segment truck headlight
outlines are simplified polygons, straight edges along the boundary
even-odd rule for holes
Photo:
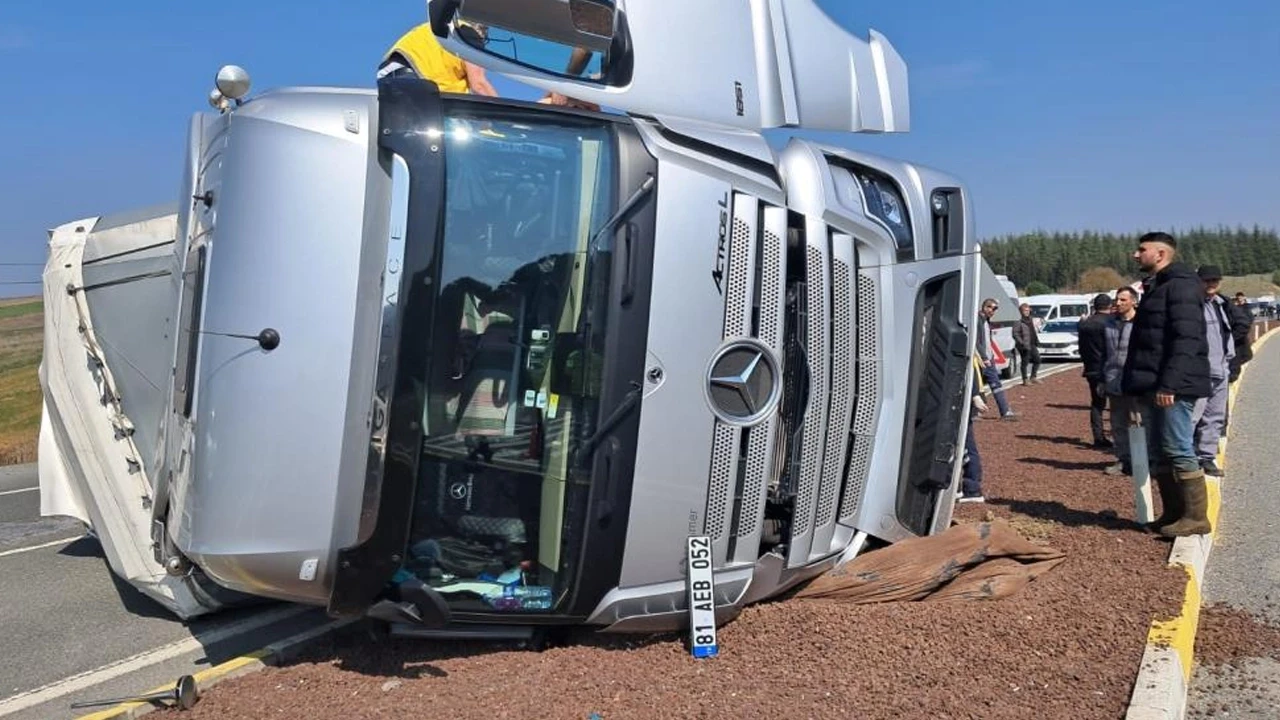
[[[893,237],[899,252],[914,250],[913,237],[907,207],[897,186],[887,177],[863,168],[851,169],[862,189],[867,212],[885,225]]]

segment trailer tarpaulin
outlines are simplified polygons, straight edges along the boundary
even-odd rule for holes
[[[815,579],[797,593],[794,597],[832,599],[859,604],[897,601],[994,600],[1014,595],[1034,579],[1054,568],[1065,559],[1065,553],[1027,541],[1005,522],[996,521],[954,526],[940,534],[909,539],[863,555]]]
[[[44,394],[38,464],[42,515],[75,517],[88,525],[99,539],[113,572],[184,619],[206,612],[188,578],[171,576],[156,560],[152,551],[151,484],[134,437],[133,423],[123,409],[120,388],[96,330],[86,295],[83,266],[98,218],[89,218],[51,230],[48,261],[44,273],[44,351],[39,373]],[[173,239],[176,227],[173,215],[140,220],[112,233],[112,251]]]

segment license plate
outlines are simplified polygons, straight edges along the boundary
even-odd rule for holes
[[[704,536],[692,536],[687,538],[687,560],[688,600],[690,619],[690,653],[696,658],[715,657],[718,653],[715,614],[714,578],[712,569],[711,538]]]

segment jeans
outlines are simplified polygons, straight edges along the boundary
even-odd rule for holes
[[[971,418],[966,437],[965,456],[966,460],[963,465],[962,482],[962,494],[971,497],[981,495],[981,486],[983,474],[980,454],[974,433],[974,425]]]
[[[1028,348],[1018,347],[1017,352],[1020,359],[1021,375],[1024,385],[1030,379],[1036,379],[1041,363],[1040,354],[1037,347]]]
[[[998,369],[993,365],[983,365],[982,370],[983,380],[991,390],[996,402],[1001,417],[1007,416],[1010,412],[1010,410],[1000,378]]]
[[[1148,396],[1142,400],[1149,405],[1150,421],[1147,425],[1148,452],[1152,474],[1170,469],[1176,472],[1193,472],[1201,469],[1194,443],[1194,426],[1192,419],[1196,399],[1188,396],[1176,396],[1173,405],[1167,408],[1156,407],[1154,396]]]

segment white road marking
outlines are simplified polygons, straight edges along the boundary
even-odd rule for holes
[[[0,717],[28,709],[152,665],[182,656],[236,636],[273,624],[314,609],[310,606],[288,605],[231,624],[213,629],[197,637],[190,637],[136,654],[130,657],[0,700]]]
[[[4,557],[65,544],[79,540],[89,536],[87,534],[78,536],[56,540],[33,546],[19,548],[0,552],[0,557]]]
[[[17,494],[22,493],[38,491],[40,487],[36,487],[24,488],[12,490],[4,491],[0,491],[0,496],[4,496]]]

